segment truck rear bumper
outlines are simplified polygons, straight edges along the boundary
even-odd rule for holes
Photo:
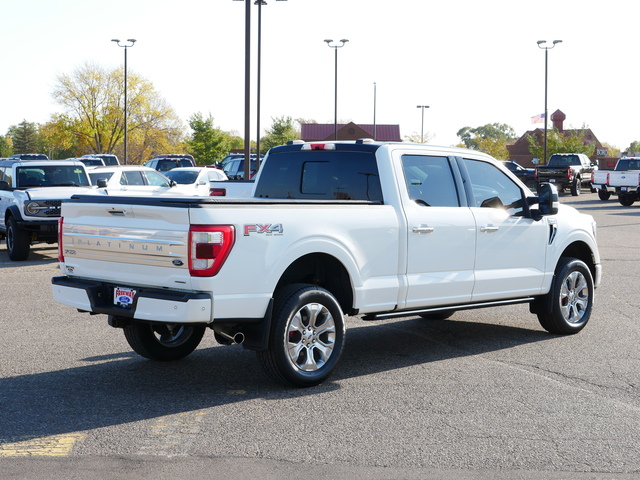
[[[119,306],[114,304],[114,295],[113,291],[115,287],[127,287],[123,285],[116,285],[62,276],[52,277],[52,291],[55,301],[91,313],[112,315],[128,318],[168,323],[212,323],[212,299],[210,294],[202,293],[182,292],[148,288],[133,288],[136,292],[132,304],[128,306]]]

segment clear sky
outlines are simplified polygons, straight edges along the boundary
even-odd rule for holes
[[[624,0],[539,0],[531,2],[508,0],[393,0],[270,0],[262,9],[262,54],[261,127],[270,127],[272,117],[287,116],[332,124],[334,117],[334,52],[322,40],[347,38],[349,42],[338,53],[338,119],[360,123],[374,123],[374,81],[376,85],[376,123],[399,124],[402,136],[421,132],[421,111],[416,105],[429,105],[424,116],[424,131],[432,136],[432,144],[456,145],[458,129],[498,122],[511,125],[519,136],[533,127],[530,118],[544,111],[544,51],[538,48],[536,40],[564,40],[549,52],[548,114],[560,108],[566,115],[565,128],[590,127],[601,142],[624,149],[633,141],[640,141],[638,82],[640,66],[635,3]],[[124,53],[110,40],[134,38],[138,41],[128,52],[128,68],[150,81],[185,122],[194,113],[212,114],[217,128],[244,134],[244,102],[245,6],[243,1],[223,0],[0,0],[0,134],[24,119],[41,124],[61,109],[50,96],[57,75],[69,73],[87,61],[111,68],[122,66]],[[252,6],[252,139],[256,138],[255,97],[257,6]]]

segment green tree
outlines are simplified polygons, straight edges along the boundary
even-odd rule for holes
[[[13,150],[10,142],[10,138],[8,137],[0,136],[0,158],[1,158],[7,157],[13,154]]]
[[[276,118],[272,117],[272,127],[267,131],[267,135],[261,139],[261,153],[265,153],[272,147],[285,144],[291,140],[295,140],[300,138],[300,132],[295,128],[293,119],[290,117],[281,116]]]
[[[422,135],[417,132],[413,132],[409,135],[404,135],[404,141],[414,143],[429,143],[433,139],[433,135],[428,132],[424,132]]]
[[[457,134],[461,141],[467,148],[475,150],[482,150],[479,145],[483,144],[483,148],[487,148],[492,140],[498,143],[505,143],[517,139],[515,131],[511,126],[504,124],[495,123],[473,128],[469,127],[465,127],[459,130]]]
[[[198,164],[206,165],[213,164],[223,158],[229,150],[230,139],[229,135],[214,126],[214,120],[210,113],[206,119],[201,113],[195,113],[188,119],[189,126],[193,132],[190,137],[186,142],[187,148],[187,152],[193,155]]]
[[[13,151],[15,154],[36,153],[38,144],[38,127],[35,123],[31,123],[24,120],[20,123],[9,127],[7,134],[11,138],[13,146]]]
[[[595,148],[595,144],[585,142],[585,129],[573,130],[567,134],[560,132],[555,128],[547,131],[547,160],[553,153],[582,153],[590,157],[594,154]],[[536,136],[530,134],[526,134],[526,138],[529,144],[529,151],[535,157],[544,161],[544,139],[541,135],[539,140]]]
[[[91,63],[85,63],[69,75],[64,74],[57,77],[53,92],[53,99],[65,109],[65,113],[70,120],[69,127],[77,138],[78,147],[86,153],[116,153],[122,156],[121,144],[124,138],[124,72],[122,68],[109,71],[98,65]],[[183,133],[181,122],[173,110],[157,92],[151,83],[135,73],[128,73],[127,84],[127,122],[129,155],[135,164],[154,153],[165,153],[166,145],[181,145]]]

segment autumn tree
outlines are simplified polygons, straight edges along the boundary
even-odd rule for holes
[[[7,157],[13,154],[13,150],[10,141],[10,137],[8,137],[0,136],[0,158]]]
[[[124,138],[124,70],[119,68],[109,71],[96,64],[86,63],[69,75],[64,74],[57,77],[53,92],[53,99],[65,109],[65,113],[70,120],[69,126],[78,140],[79,147],[89,153],[117,153]],[[127,73],[127,111],[128,149],[135,164],[153,154],[167,150],[170,146],[181,142],[183,133],[180,120],[168,104],[155,90],[151,82],[134,73]]]
[[[468,127],[464,127],[457,132],[457,135],[466,148],[482,151],[499,159],[504,159],[508,158],[507,143],[517,139],[517,135],[512,127],[506,124],[494,123],[474,128]]]

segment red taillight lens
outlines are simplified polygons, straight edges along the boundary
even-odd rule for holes
[[[209,196],[226,196],[226,189],[224,188],[210,188],[210,191]]]
[[[606,175],[606,185],[608,186],[610,185],[609,181],[610,183],[610,175],[608,172]]]
[[[189,232],[189,271],[192,276],[213,276],[217,274],[227,258],[235,242],[235,227],[230,225],[224,226],[217,225],[213,226],[191,225]]]
[[[534,174],[534,178],[537,179],[538,177],[538,168],[535,168]]]
[[[64,262],[63,245],[63,217],[60,217],[58,221],[58,259],[60,262]]]

